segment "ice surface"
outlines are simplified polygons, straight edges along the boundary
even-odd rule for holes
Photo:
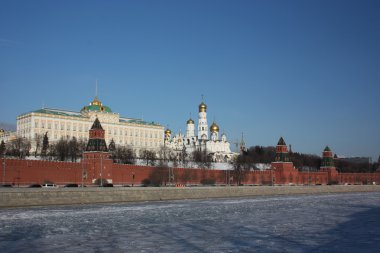
[[[307,195],[295,196],[202,200],[193,200],[103,205],[94,205],[14,209],[0,209],[0,252],[378,252],[380,245],[380,193],[362,193],[355,194]]]

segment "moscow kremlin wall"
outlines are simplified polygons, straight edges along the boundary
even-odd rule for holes
[[[42,184],[46,182],[50,182],[60,185],[72,183],[91,185],[97,180],[102,178],[115,185],[140,185],[143,180],[158,181],[166,185],[169,181],[169,175],[171,175],[170,183],[186,185],[187,184],[199,184],[203,182],[212,182],[216,184],[236,184],[238,176],[242,185],[277,185],[292,184],[299,185],[354,184],[380,184],[380,168],[374,173],[338,173],[333,163],[333,153],[327,146],[323,152],[322,165],[319,172],[301,172],[297,170],[289,159],[287,146],[282,138],[278,142],[275,161],[271,165],[271,169],[263,171],[250,171],[236,176],[233,171],[201,169],[165,168],[131,165],[117,164],[110,159],[104,137],[105,133],[98,119],[96,119],[90,131],[89,141],[81,163],[34,160],[2,159],[0,169],[3,183],[23,186],[35,183]]]

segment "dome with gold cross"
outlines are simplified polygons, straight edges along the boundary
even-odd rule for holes
[[[219,132],[219,127],[214,121],[213,123],[210,127],[210,131],[211,133],[218,132]]]
[[[84,106],[81,111],[94,111],[105,112],[112,113],[112,111],[110,107],[103,105],[101,101],[99,100],[97,96],[96,96],[93,101],[88,105],[90,106]]]
[[[207,106],[203,101],[199,106],[199,112],[206,112],[207,108]]]

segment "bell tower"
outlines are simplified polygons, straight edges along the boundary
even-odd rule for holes
[[[208,140],[208,133],[207,114],[207,106],[203,101],[203,95],[202,97],[202,102],[199,106],[198,123],[198,139],[201,140]]]

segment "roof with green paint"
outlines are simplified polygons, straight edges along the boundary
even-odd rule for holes
[[[110,107],[101,105],[90,105],[88,106],[84,106],[81,111],[96,111],[112,113],[112,111]]]
[[[281,136],[280,138],[277,145],[286,145],[286,144],[283,138]]]

